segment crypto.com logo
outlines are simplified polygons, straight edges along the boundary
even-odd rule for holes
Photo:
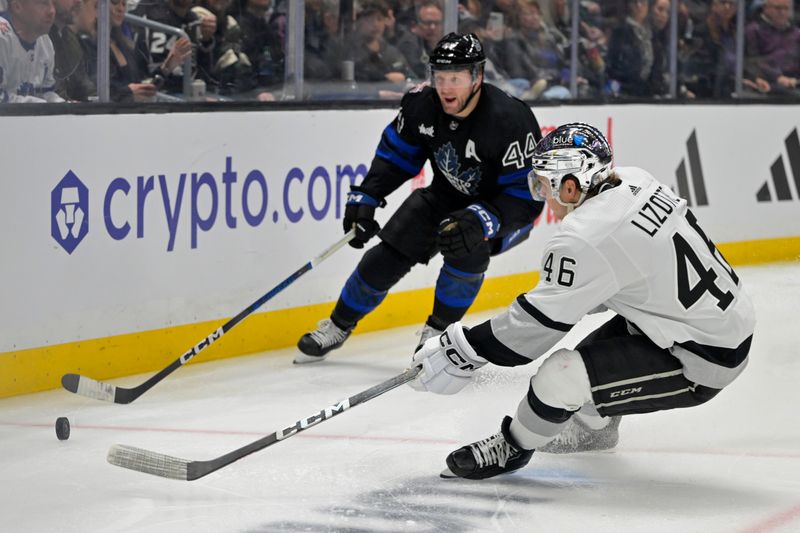
[[[64,249],[70,255],[88,233],[88,189],[74,173],[70,170],[55,187],[51,193],[51,235]]]

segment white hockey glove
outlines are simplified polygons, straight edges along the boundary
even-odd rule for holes
[[[413,364],[417,365],[422,364],[423,368],[417,378],[408,384],[417,391],[428,391],[440,394],[455,394],[465,387],[470,381],[475,370],[485,365],[487,361],[476,353],[465,337],[464,329],[459,321],[447,327],[441,335],[430,338],[423,345],[413,356]]]

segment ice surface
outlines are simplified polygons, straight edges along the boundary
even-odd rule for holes
[[[739,379],[708,404],[695,408],[628,417],[621,423],[621,441],[616,451],[565,456],[537,453],[527,468],[508,476],[478,482],[438,478],[450,450],[496,432],[503,415],[514,412],[536,367],[484,368],[473,386],[450,398],[418,393],[404,386],[197,481],[174,481],[122,469],[106,463],[106,451],[117,442],[188,459],[209,459],[240,447],[404,371],[416,342],[415,327],[356,336],[321,364],[292,366],[293,349],[184,367],[129,406],[86,399],[61,390],[0,400],[0,531],[110,532],[415,531],[446,532],[481,531],[591,532],[626,531],[675,532],[800,532],[800,454],[798,324],[800,313],[800,263],[736,269],[757,304],[758,322],[749,367]],[[57,441],[53,425],[58,416],[69,416],[73,431],[69,441]],[[607,315],[580,324],[564,342],[571,345]],[[148,375],[115,380],[116,385],[134,386]],[[469,315],[465,322],[473,325],[491,314]]]

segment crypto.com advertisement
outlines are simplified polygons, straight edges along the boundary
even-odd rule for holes
[[[0,135],[4,165],[0,280],[3,302],[0,318],[0,353],[216,319],[234,315],[341,237],[344,203],[350,184],[363,180],[382,132],[397,110],[356,111],[279,111],[196,114],[41,117],[5,117]],[[686,199],[717,243],[800,235],[800,148],[796,108],[777,106],[667,106],[533,107],[544,132],[568,121],[589,121],[607,134],[614,148],[616,165],[644,167]],[[264,312],[334,300],[362,253],[346,246],[263,307]],[[528,241],[493,260],[488,277],[538,270],[542,247],[558,224],[545,210]],[[436,258],[427,266],[417,266],[394,290],[399,291],[434,285],[440,263]],[[424,174],[389,196],[386,208],[377,211],[382,224],[414,187],[430,181],[430,165],[425,165]]]

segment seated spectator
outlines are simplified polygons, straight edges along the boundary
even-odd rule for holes
[[[548,87],[549,96],[545,92],[546,97],[569,97],[569,58],[565,56],[569,46],[569,41],[563,34],[543,21],[538,0],[517,0],[517,16],[512,19],[513,29],[506,37],[503,44],[505,70],[511,78],[525,78],[535,91],[522,95],[528,99],[536,98]]]
[[[238,21],[229,14],[229,9],[233,0],[198,0],[196,5],[190,10],[203,20],[211,18],[216,19],[216,29],[213,36],[213,47],[208,55],[203,56],[207,63],[198,62],[197,66],[202,78],[215,87],[217,94],[227,96],[244,93],[251,90],[255,87],[252,64],[246,54],[242,52],[243,42],[243,33]]]
[[[150,102],[155,99],[157,86],[150,80],[143,80],[148,74],[148,57],[147,50],[141,46],[137,48],[133,40],[123,30],[124,17],[126,12],[125,0],[109,0],[110,38],[109,87],[110,97],[113,102]],[[97,0],[83,0],[80,12],[76,20],[76,29],[83,49],[85,68],[91,81],[96,84],[97,72]]]
[[[87,101],[90,95],[95,95],[96,87],[88,77],[83,55],[83,50],[76,34],[70,26],[75,23],[75,19],[81,7],[81,0],[54,0],[55,12],[55,19],[49,33],[55,52],[55,66],[54,75],[56,82],[56,92],[64,99],[74,101]]]
[[[160,31],[139,27],[135,30],[135,41],[149,53],[148,67],[150,76],[158,74],[165,78],[164,91],[171,93],[178,94],[183,92],[183,60],[193,54],[197,65],[213,64],[211,57],[213,50],[217,22],[214,16],[201,16],[191,11],[193,0],[156,0],[152,2],[141,2],[132,14],[184,30],[190,39],[168,35]],[[214,80],[206,79],[206,84],[213,84]],[[201,77],[206,73],[200,71]],[[196,48],[193,52],[193,44]]]
[[[735,89],[736,63],[736,20],[737,10],[735,0],[712,0],[708,13],[705,18],[694,30],[686,65],[687,83],[689,90],[699,98],[730,98]]]
[[[458,11],[458,15],[459,25],[463,22],[475,22],[481,27],[485,22],[482,3],[478,0],[459,0]],[[459,30],[461,33],[461,29],[459,26]]]
[[[526,70],[530,73],[536,73],[536,78],[546,83],[546,91],[536,79],[531,78],[532,92],[524,94],[524,98],[534,98],[543,90],[542,97],[547,98],[567,98],[571,96],[569,89],[571,82],[571,43],[568,35],[564,34],[544,19],[541,9],[541,2],[537,0],[517,0],[518,28],[512,35],[506,38],[505,66],[509,75],[513,78],[522,76]],[[599,45],[582,35],[578,45],[578,98],[586,98],[596,96],[600,91],[604,75],[604,64]]]
[[[670,36],[669,30],[670,10],[670,0],[650,0],[649,13],[648,19],[652,34],[653,62],[651,85],[653,93],[657,95],[669,93],[669,58]]]
[[[238,17],[238,21],[242,31],[242,52],[249,58],[253,71],[255,86],[263,88],[275,88],[283,83],[285,58],[281,35],[278,30],[280,25],[270,25],[268,18],[272,4],[272,0],[242,0],[242,9]],[[280,13],[275,17],[283,17]]]
[[[655,64],[651,29],[648,20],[648,0],[626,0],[626,18],[611,33],[606,61],[609,82],[607,90],[613,96],[630,96],[639,97],[663,95],[663,74],[659,65]]]
[[[339,0],[322,0],[315,11],[310,11],[309,3],[307,2],[305,41],[305,55],[304,72],[306,79],[326,81],[341,79],[340,65],[342,53],[342,47],[339,30]]]
[[[28,103],[41,102],[60,102],[64,101],[55,91],[55,80],[53,76],[55,62],[53,45],[48,34],[55,17],[55,10],[52,0],[8,0],[8,11],[0,14],[0,102]]]
[[[355,80],[360,81],[375,82],[386,81],[397,83],[404,83],[411,74],[407,61],[401,52],[385,40],[383,36],[389,8],[385,0],[365,0],[360,3],[356,21],[354,34],[347,44],[345,54],[352,57],[355,65]]]
[[[790,13],[791,7],[789,0],[765,0],[760,17],[748,25],[746,31],[746,73],[748,78],[754,78],[757,89],[759,79],[763,80],[759,89],[772,95],[800,96],[798,89],[798,80],[800,76],[800,28],[793,24]]]
[[[444,20],[444,14],[440,3],[435,0],[427,0],[417,4],[416,17],[412,23],[410,29],[401,33],[396,40],[395,45],[404,55],[415,78],[424,79],[427,75],[428,56],[443,36]]]

